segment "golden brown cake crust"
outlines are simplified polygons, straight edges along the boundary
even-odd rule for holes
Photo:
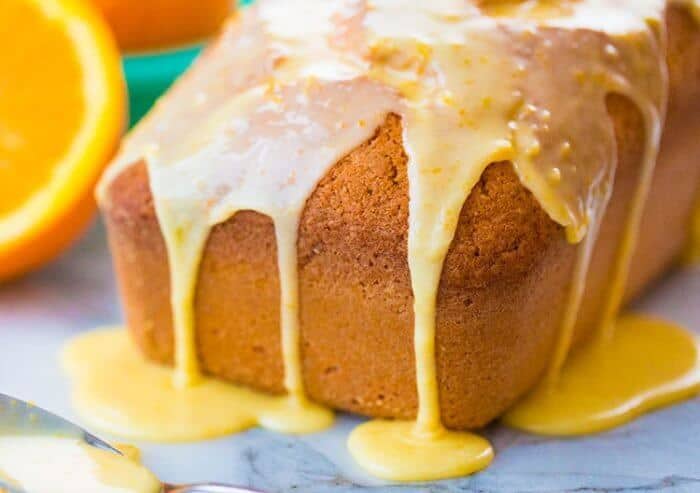
[[[373,138],[336,163],[307,202],[298,233],[303,375],[309,397],[337,408],[375,416],[409,418],[416,412],[412,298],[407,258],[408,185],[399,118],[391,114]],[[576,247],[567,244],[561,228],[548,218],[532,195],[519,182],[509,163],[494,163],[487,169],[463,207],[457,232],[444,266],[438,298],[437,339],[438,376],[443,423],[452,428],[480,427],[500,414],[534,384],[547,363],[567,292]],[[202,262],[195,301],[198,351],[204,370],[217,376],[272,392],[283,392],[279,328],[279,287],[273,226],[270,218],[245,210],[212,230]],[[635,294],[667,267],[681,246],[700,171],[700,143],[689,136],[700,131],[700,111],[686,111],[691,104],[700,109],[700,53],[700,35],[684,11],[674,9],[669,16],[671,100],[666,134],[628,293]],[[127,169],[111,183],[104,211],[128,325],[138,345],[149,358],[170,364],[173,347],[167,258],[150,193],[146,168],[141,162]],[[615,124],[620,162],[613,199],[596,250],[578,333],[582,339],[596,321],[628,203],[633,193],[643,146],[643,125],[635,107],[622,98],[611,96],[608,103]]]

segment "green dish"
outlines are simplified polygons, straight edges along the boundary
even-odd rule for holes
[[[130,115],[130,126],[134,125],[150,108],[155,101],[172,83],[175,79],[187,69],[201,51],[201,45],[177,50],[139,55],[128,55],[123,57],[123,67],[128,86]]]

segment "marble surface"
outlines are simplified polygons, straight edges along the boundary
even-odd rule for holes
[[[650,414],[609,433],[572,440],[559,440],[526,435],[495,425],[485,431],[497,450],[496,459],[489,469],[472,477],[429,484],[389,484],[370,479],[354,465],[344,446],[348,432],[360,419],[348,416],[339,416],[337,424],[331,431],[302,437],[285,436],[257,429],[234,436],[200,443],[179,445],[140,444],[145,462],[166,481],[218,480],[253,486],[271,493],[297,491],[313,493],[367,492],[548,492],[571,491],[579,492],[700,491],[700,398]],[[119,321],[121,317],[102,228],[98,225],[74,248],[56,263],[33,275],[0,288],[0,390],[29,400],[78,421],[70,406],[67,383],[57,362],[57,352],[65,340],[80,331]],[[700,268],[678,271],[661,282],[636,308],[666,317],[700,332]]]

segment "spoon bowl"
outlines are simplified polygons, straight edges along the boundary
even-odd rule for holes
[[[77,439],[91,446],[117,454],[123,455],[117,448],[73,423],[61,417],[31,403],[0,393],[0,434],[47,436],[52,436]],[[258,490],[235,486],[215,483],[202,483],[182,485],[163,483],[162,488],[162,493],[263,493]],[[26,491],[11,484],[6,484],[0,477],[0,492],[17,493],[27,493]]]

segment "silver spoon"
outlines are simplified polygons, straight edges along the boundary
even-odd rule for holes
[[[0,393],[0,434],[5,431],[15,434],[47,434],[79,439],[94,447],[121,455],[123,454],[108,443],[78,426],[52,413],[30,403]],[[176,485],[164,483],[162,493],[263,493],[258,490],[215,483],[205,483],[182,485]],[[6,491],[10,493],[28,493],[23,490],[5,483],[0,478],[0,492]]]

